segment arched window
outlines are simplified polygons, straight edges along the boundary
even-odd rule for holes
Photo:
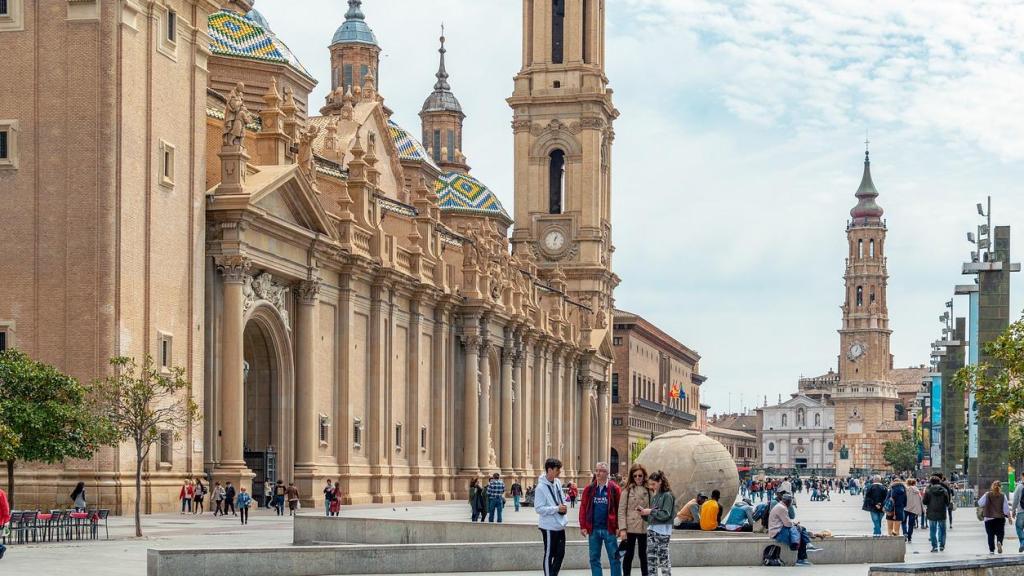
[[[549,214],[561,214],[563,210],[565,171],[565,155],[562,150],[556,149],[549,154]]]
[[[814,425],[818,428],[821,424],[821,417],[820,413],[816,413],[815,416],[814,421]]]
[[[552,63],[557,64],[563,63],[564,31],[564,25],[566,9],[565,4],[565,0],[552,0]]]
[[[856,306],[863,306],[863,287],[859,285],[856,289]]]
[[[614,475],[619,473],[619,465],[620,465],[618,452],[615,448],[611,448],[610,453],[610,457],[609,472]]]
[[[863,258],[864,254],[863,240],[859,238],[858,243],[858,258]]]
[[[871,238],[869,245],[869,254],[871,258],[874,258],[875,254],[875,241]]]
[[[782,414],[781,419],[781,421],[782,427],[786,427],[788,424],[788,415],[786,414]]]

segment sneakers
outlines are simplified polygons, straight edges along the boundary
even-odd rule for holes
[[[938,549],[933,547],[930,551],[931,553],[935,553],[939,551]]]
[[[944,545],[940,546],[939,550],[941,551],[939,552],[944,551]]]
[[[806,548],[806,552],[811,553],[821,552],[823,549],[820,547],[816,546],[813,544],[808,544]]]
[[[807,560],[806,559],[804,560],[797,560],[794,565],[797,566],[805,567],[809,566],[813,566],[813,564]]]
[[[1000,555],[1001,554],[1003,553],[1003,549],[1002,542],[998,542],[997,545],[997,551]]]
[[[1024,543],[1023,543],[1019,546],[1018,551],[1020,553],[1024,553]]]

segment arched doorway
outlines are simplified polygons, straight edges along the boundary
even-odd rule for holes
[[[272,483],[279,479],[287,483],[292,480],[293,455],[294,405],[292,394],[292,370],[291,347],[287,331],[276,309],[268,305],[260,305],[255,308],[246,323],[243,335],[243,383],[244,389],[243,446],[246,465],[253,474],[252,491],[254,497],[261,499],[264,492],[264,485],[268,480]]]

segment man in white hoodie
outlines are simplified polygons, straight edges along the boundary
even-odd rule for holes
[[[562,465],[561,461],[555,458],[548,458],[545,463],[545,473],[539,477],[538,482],[534,495],[534,507],[538,515],[538,526],[542,534],[544,545],[544,560],[543,567],[545,576],[558,576],[561,567],[565,551],[565,528],[567,524],[567,509],[561,483],[558,477],[561,473]]]

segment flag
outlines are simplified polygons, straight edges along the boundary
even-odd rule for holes
[[[681,394],[680,385],[677,383],[671,386],[669,394],[670,398],[676,399],[680,398]]]

